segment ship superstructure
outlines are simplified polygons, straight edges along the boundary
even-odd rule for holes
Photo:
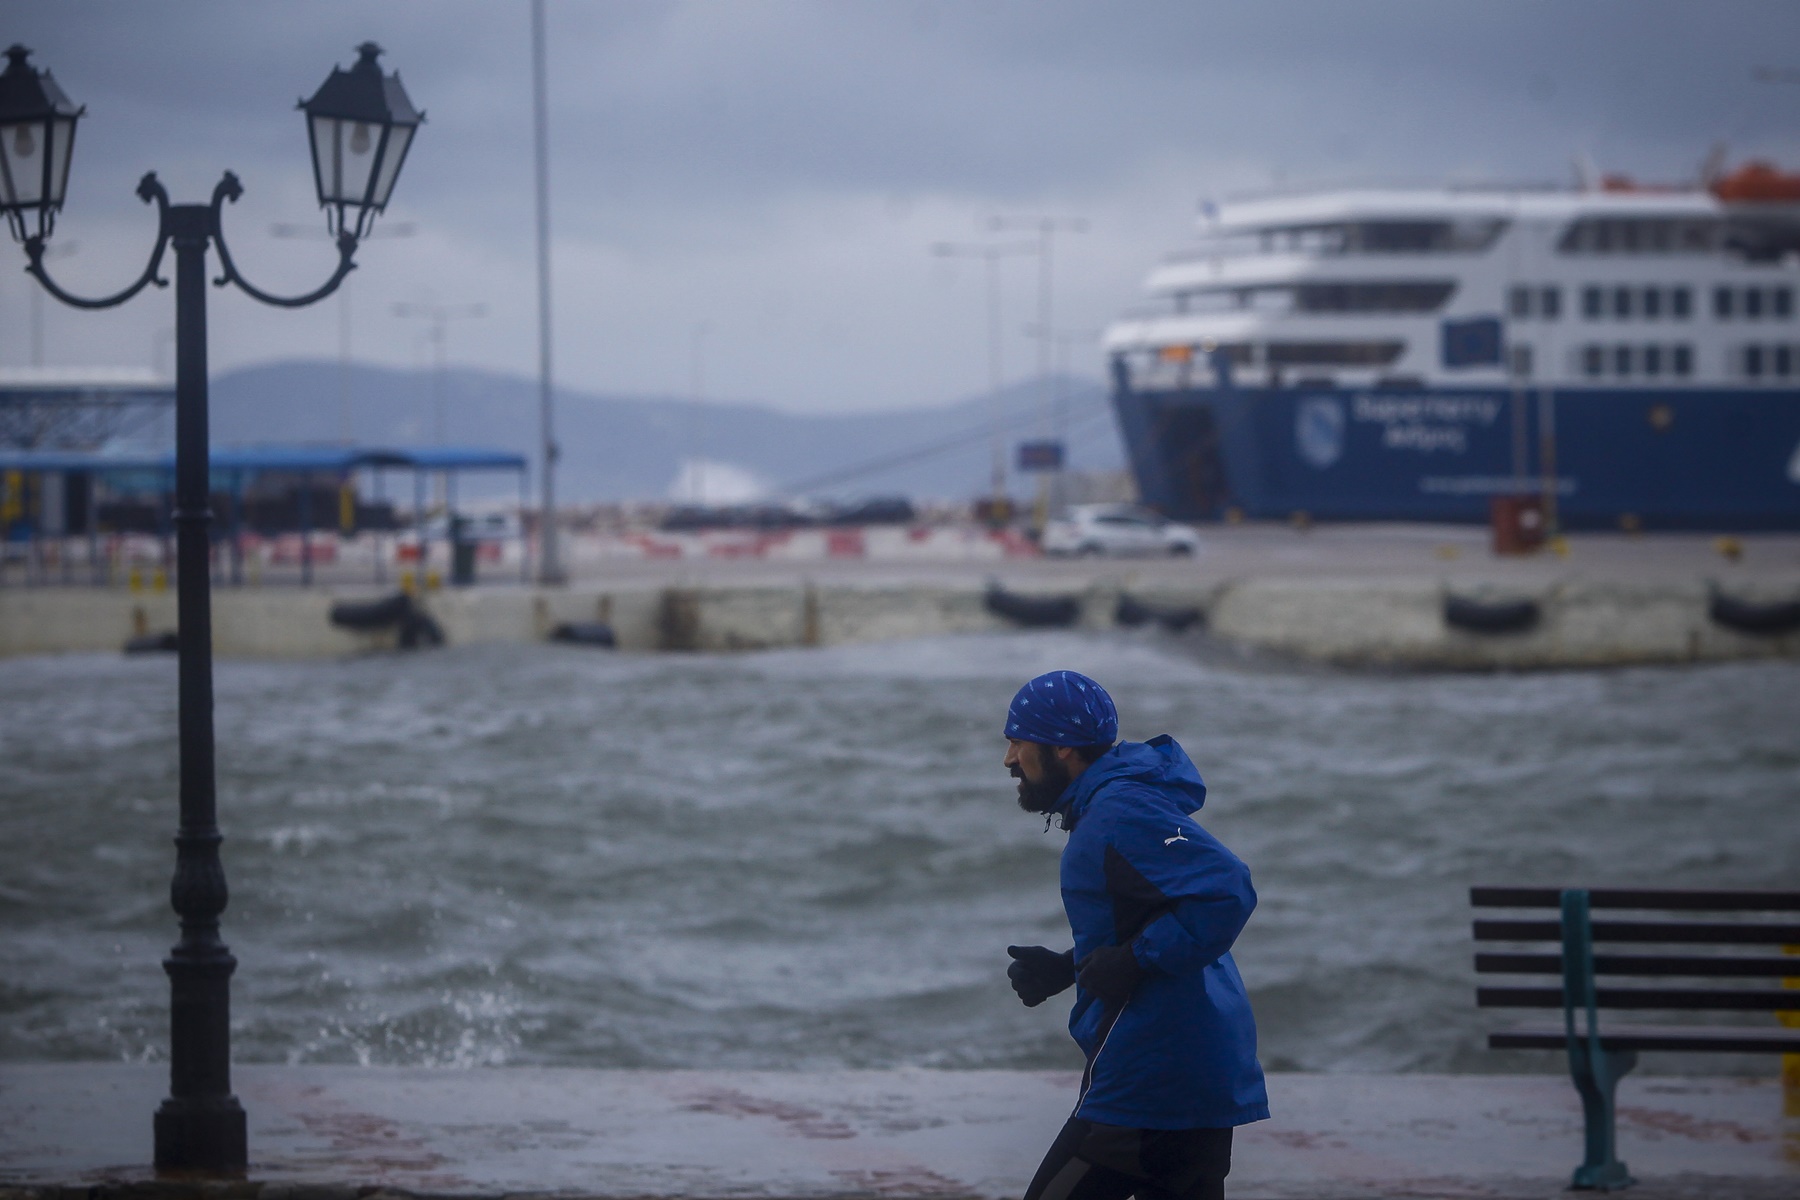
[[[1106,333],[1122,427],[1144,497],[1172,515],[1203,518],[1235,507],[1255,515],[1481,519],[1490,494],[1547,489],[1574,524],[1775,525],[1800,523],[1800,181],[1754,166],[1706,188],[1649,190],[1614,182],[1589,190],[1346,190],[1205,206],[1198,243],[1158,264],[1147,281],[1150,304],[1127,314]]]

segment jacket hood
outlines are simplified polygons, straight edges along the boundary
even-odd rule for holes
[[[1073,829],[1102,787],[1116,780],[1129,780],[1173,791],[1189,802],[1188,813],[1203,808],[1207,790],[1198,769],[1180,745],[1166,733],[1143,743],[1122,742],[1093,763],[1069,785],[1055,811],[1062,816],[1064,829]]]

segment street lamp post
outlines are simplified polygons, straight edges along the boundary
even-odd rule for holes
[[[1085,232],[1088,227],[1086,219],[1075,217],[1037,216],[995,216],[988,221],[990,231],[1029,230],[1037,232],[1039,249],[1038,344],[1038,364],[1040,380],[1040,424],[1042,435],[1048,437],[1053,432],[1052,389],[1051,377],[1053,370],[1053,256],[1055,235],[1059,232]],[[1041,531],[1047,519],[1049,503],[1049,475],[1040,474],[1037,500],[1032,523],[1034,530]]]
[[[432,397],[434,442],[440,446],[446,444],[446,418],[444,388],[446,364],[447,326],[451,320],[484,317],[487,310],[485,304],[442,305],[404,302],[396,302],[391,306],[394,316],[408,319],[419,318],[430,322],[428,337],[433,349]]]
[[[345,446],[353,445],[352,411],[349,380],[352,351],[352,324],[351,315],[353,287],[347,279],[338,291],[338,369],[339,443]],[[332,238],[329,230],[289,223],[275,223],[270,226],[271,235],[278,238]],[[364,239],[410,237],[416,232],[416,225],[410,222],[401,222],[369,230]]]
[[[56,299],[80,309],[102,309],[122,304],[151,284],[168,286],[160,271],[165,251],[174,247],[176,315],[176,511],[178,576],[180,815],[170,902],[180,918],[180,938],[163,964],[171,983],[170,1093],[153,1118],[156,1168],[241,1173],[248,1163],[244,1112],[230,1086],[229,981],[237,962],[220,936],[220,916],[228,900],[216,813],[210,611],[209,474],[206,314],[206,253],[216,250],[221,271],[214,285],[233,284],[258,301],[282,307],[303,307],[331,294],[354,267],[353,253],[389,196],[422,113],[413,108],[396,75],[383,76],[377,63],[380,47],[365,42],[350,70],[335,69],[313,97],[299,104],[307,117],[318,196],[339,249],[337,267],[323,285],[305,296],[285,297],[265,293],[244,279],[231,258],[222,230],[221,210],[243,194],[236,175],[226,171],[207,204],[173,204],[153,172],[142,177],[136,195],[157,207],[159,231],[141,277],[121,292],[97,300],[63,290],[46,271],[47,244],[64,199],[76,123],[86,110],[74,106],[49,75],[28,65],[29,50],[14,44],[0,79],[0,208],[29,259],[28,272]]]
[[[999,261],[1006,256],[1039,252],[1039,245],[1029,242],[999,243],[957,243],[939,242],[932,247],[934,255],[950,258],[978,258],[984,262],[987,299],[987,330],[990,403],[993,426],[991,450],[990,489],[994,517],[997,521],[1007,508],[1007,468],[1004,438],[1005,418],[1003,395],[1003,350]]]

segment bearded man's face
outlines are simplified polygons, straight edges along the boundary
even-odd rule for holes
[[[1018,805],[1025,812],[1043,814],[1053,811],[1073,777],[1065,765],[1055,757],[1052,747],[1026,741],[1015,741],[1008,757],[1009,771],[1018,782]]]

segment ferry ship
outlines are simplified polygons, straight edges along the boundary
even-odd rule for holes
[[[1144,502],[1179,520],[1238,516],[1356,520],[1487,521],[1493,495],[1539,495],[1553,519],[1568,528],[1800,529],[1800,178],[1753,163],[1689,188],[1650,188],[1613,176],[1576,189],[1339,190],[1202,205],[1198,244],[1167,258],[1148,275],[1149,305],[1119,319],[1105,332],[1117,419]]]

